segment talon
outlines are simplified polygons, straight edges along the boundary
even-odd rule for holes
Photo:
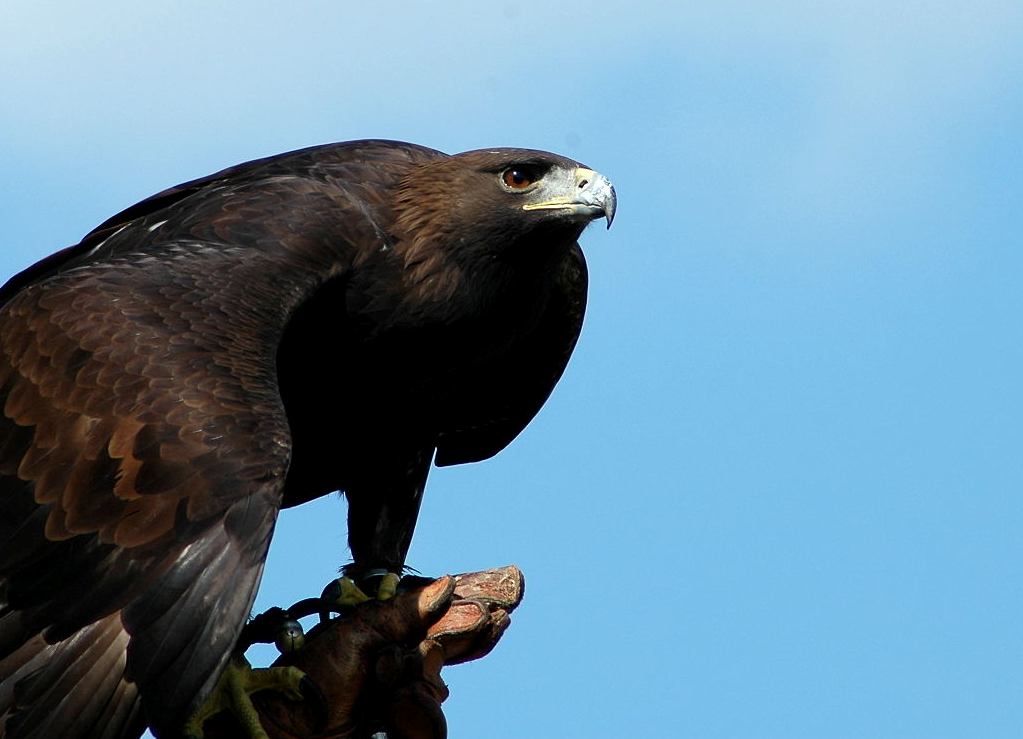
[[[321,623],[330,620],[331,612],[338,612],[371,600],[355,583],[350,577],[345,576],[327,583],[320,596],[319,618]]]
[[[340,596],[341,591],[339,581],[336,579],[329,582],[323,589],[319,598],[320,606],[318,610],[319,620],[322,623],[329,621],[331,616],[331,605],[335,603]]]
[[[336,581],[338,585],[339,593],[335,601],[337,605],[345,607],[353,606],[371,600],[355,583],[352,579],[346,576],[341,578]]]
[[[355,582],[353,578],[346,575],[338,579],[331,581],[323,590],[320,597],[319,617],[321,622],[329,620],[331,612],[340,612],[374,599],[367,595]],[[375,600],[384,601],[392,599],[397,592],[401,581],[400,575],[381,569],[372,571],[359,579],[365,587],[368,583],[371,591],[375,593]],[[374,581],[378,582],[374,592],[371,587]]]
[[[329,707],[325,696],[317,684],[305,674],[299,683],[299,687],[303,697],[306,702],[312,709],[315,719],[315,725],[318,729],[322,729],[326,727],[329,717]]]
[[[258,713],[250,698],[251,694],[265,690],[274,690],[293,700],[301,700],[306,694],[316,695],[309,687],[318,689],[302,671],[294,667],[277,667],[253,669],[243,657],[236,657],[229,661],[211,694],[184,726],[183,733],[189,739],[202,739],[204,735],[203,726],[208,719],[226,709],[232,712],[250,739],[270,739],[260,723]]]

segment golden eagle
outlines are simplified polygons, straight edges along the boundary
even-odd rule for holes
[[[350,575],[403,568],[429,467],[482,460],[503,449],[539,411],[564,369],[580,330],[586,297],[586,267],[576,239],[592,219],[614,217],[616,198],[608,179],[567,158],[533,150],[491,149],[452,155],[406,143],[372,140],[320,146],[249,162],[159,193],[121,212],[72,245],[14,276],[0,293],[0,738],[133,738],[149,725],[157,735],[171,736],[212,687],[250,612],[278,511],[340,489],[349,498]]]

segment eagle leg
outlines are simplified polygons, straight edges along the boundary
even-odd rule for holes
[[[203,726],[208,719],[225,710],[232,711],[249,739],[270,739],[260,723],[258,713],[250,697],[254,693],[266,690],[276,690],[294,701],[318,695],[319,691],[309,678],[300,670],[294,667],[274,667],[253,669],[244,657],[237,655],[228,662],[213,691],[199,709],[186,723],[183,732],[186,739],[202,739],[204,735]]]
[[[399,582],[401,578],[399,574],[381,569],[368,573],[362,580],[364,585],[378,579],[375,598],[379,601],[388,601],[396,594]],[[342,606],[356,605],[371,599],[355,582],[352,578],[346,575],[335,581],[341,589],[336,602]]]
[[[320,621],[327,621],[331,611],[340,613],[360,604],[374,599],[358,586],[353,578],[346,575],[328,583],[321,594]],[[376,589],[375,599],[379,601],[388,601],[397,593],[400,577],[397,573],[385,571],[371,573],[363,582],[379,577]]]
[[[386,572],[381,579],[377,592],[377,599],[381,601],[391,600],[397,592],[398,584],[400,581],[400,575],[393,572]]]

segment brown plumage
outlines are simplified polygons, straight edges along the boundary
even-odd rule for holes
[[[0,293],[0,738],[135,737],[147,725],[169,737],[211,688],[250,610],[278,510],[341,489],[349,498],[350,575],[404,564],[429,466],[485,459],[506,446],[539,410],[565,367],[582,323],[587,273],[576,239],[590,219],[614,215],[614,193],[606,179],[567,159],[542,152],[504,149],[449,156],[408,143],[366,141],[317,147],[244,164],[158,194],[109,219],[81,241],[13,277]]]

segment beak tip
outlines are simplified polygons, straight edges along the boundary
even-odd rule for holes
[[[617,198],[615,190],[612,185],[610,188],[610,193],[605,205],[604,211],[608,230],[611,226],[614,219],[617,207]]]

